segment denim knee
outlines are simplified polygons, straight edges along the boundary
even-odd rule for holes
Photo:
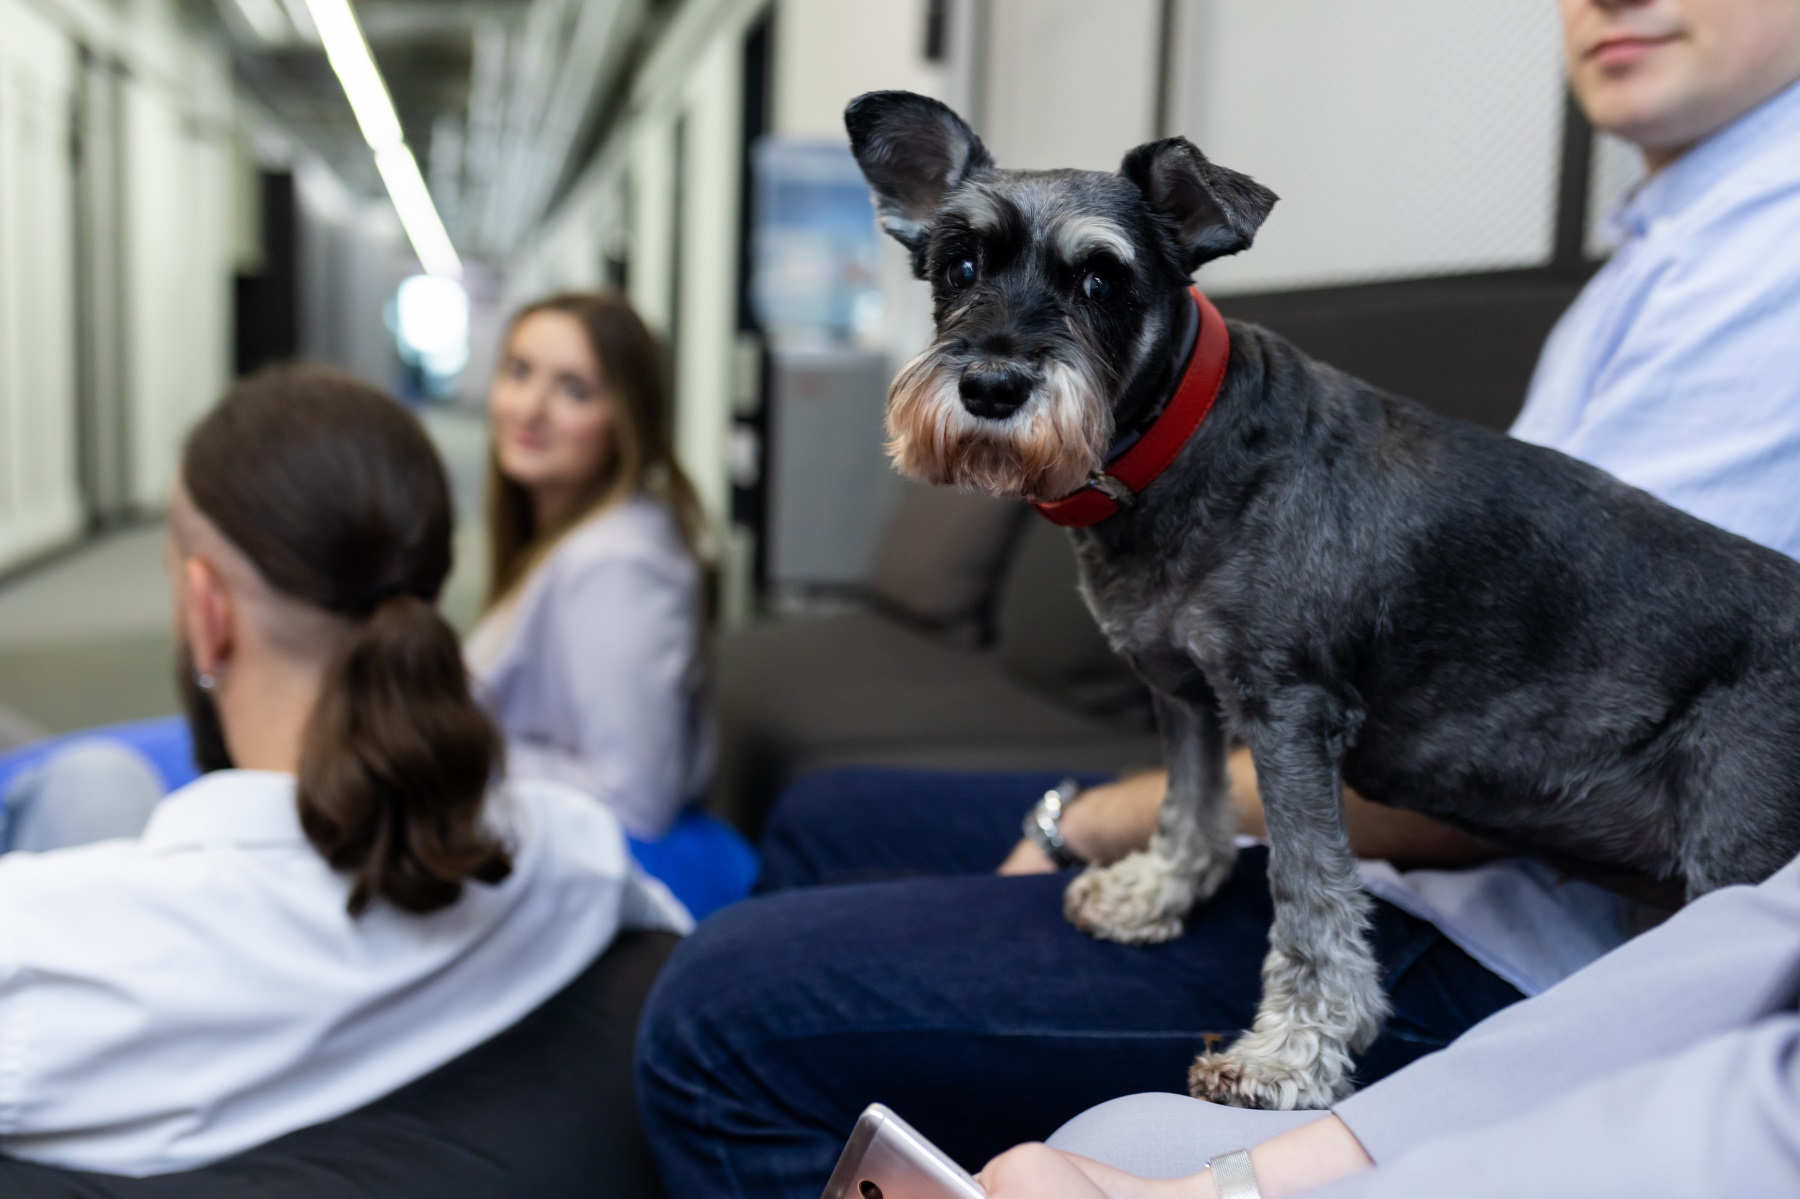
[[[703,922],[669,959],[646,1003],[638,1031],[636,1074],[640,1111],[668,1193],[738,1195],[752,1192],[741,1173],[756,1174],[751,1162],[736,1160],[777,1115],[744,1084],[743,1057],[766,1038],[758,1018],[777,997],[769,994],[767,951],[760,946],[757,929],[770,927],[757,913],[773,900],[752,899],[724,910]]]
[[[896,774],[891,768],[839,767],[814,772],[803,776],[787,786],[778,798],[765,825],[764,844],[791,839],[808,831],[844,819],[858,806],[854,801],[873,783]]]
[[[816,852],[821,842],[837,841],[837,830],[846,822],[855,822],[861,805],[854,801],[876,775],[893,773],[868,768],[844,767],[819,771],[803,776],[785,788],[777,800],[766,823],[759,848],[762,865],[752,893],[759,894],[818,883]]]

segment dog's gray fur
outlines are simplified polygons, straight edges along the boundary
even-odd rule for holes
[[[1108,639],[1154,690],[1170,774],[1170,792],[1149,849],[1079,875],[1065,896],[1069,918],[1095,935],[1134,944],[1168,939],[1229,874],[1235,852],[1224,765],[1229,735],[1243,738],[1255,759],[1269,833],[1275,918],[1256,1024],[1226,1052],[1202,1055],[1189,1077],[1194,1094],[1252,1107],[1324,1107],[1348,1089],[1354,1055],[1372,1040],[1387,1014],[1341,808],[1342,786],[1559,859],[1684,883],[1688,893],[1763,878],[1800,851],[1800,564],[1694,519],[1565,456],[1440,418],[1314,362],[1263,329],[1232,323],[1229,372],[1212,413],[1169,470],[1124,511],[1075,535],[1085,596]],[[902,470],[923,479],[1044,500],[1067,495],[1152,418],[1176,379],[1192,331],[1187,276],[1206,260],[1247,247],[1275,197],[1176,137],[1132,150],[1119,173],[999,171],[968,126],[940,103],[904,93],[873,93],[852,103],[845,118],[883,221],[935,287],[938,341],[898,375],[889,394],[890,449]]]

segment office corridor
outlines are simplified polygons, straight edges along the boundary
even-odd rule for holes
[[[46,734],[176,712],[167,576],[163,564],[163,529],[159,522],[148,521],[106,534],[0,582],[0,750]],[[453,625],[465,633],[479,613],[484,581],[485,556],[479,519],[486,423],[471,413],[450,410],[427,412],[425,423],[450,471],[458,509],[457,563],[443,602]]]

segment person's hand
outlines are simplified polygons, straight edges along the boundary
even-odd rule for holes
[[[1054,873],[1059,869],[1055,863],[1035,842],[1028,838],[1022,838],[999,867],[997,873],[1004,876]]]
[[[1131,1175],[1088,1158],[1055,1150],[1041,1144],[1026,1144],[1010,1150],[991,1161],[976,1178],[993,1199],[1217,1199],[1217,1189],[1209,1170],[1178,1179],[1152,1180]],[[1260,1190],[1269,1199],[1287,1199],[1372,1168],[1373,1163],[1352,1132],[1333,1114],[1260,1143],[1250,1151]]]
[[[1092,1160],[1035,1143],[1018,1146],[993,1159],[976,1177],[991,1199],[1217,1199],[1205,1176],[1181,1180],[1157,1181],[1129,1175]]]
[[[1082,861],[1107,864],[1148,846],[1168,784],[1167,772],[1161,770],[1142,773],[1086,790],[1065,809],[1061,827],[1067,845]],[[1489,860],[1503,851],[1498,847],[1422,814],[1375,804],[1346,788],[1344,814],[1352,849],[1359,857],[1385,859],[1402,868],[1463,866]],[[1239,746],[1227,761],[1227,778],[1241,833],[1258,837],[1267,836],[1253,761],[1248,751]],[[1021,840],[998,872],[1002,874],[1050,873],[1057,867],[1032,841]]]
[[[1062,834],[1071,852],[1087,863],[1108,864],[1148,845],[1156,826],[1157,814],[1167,789],[1167,773],[1159,770],[1128,776],[1118,781],[1086,789],[1065,808],[1061,823]],[[998,870],[1003,875],[1053,872],[1057,867],[1031,839],[1022,839]]]

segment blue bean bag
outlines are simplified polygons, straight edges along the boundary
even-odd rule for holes
[[[754,851],[738,832],[699,809],[688,809],[666,836],[653,842],[630,838],[630,851],[646,872],[664,882],[697,920],[748,895],[759,865]],[[143,754],[156,769],[170,792],[198,778],[188,726],[180,716],[158,719],[106,726],[46,739],[0,756],[0,796],[4,795],[13,778],[76,740],[97,737],[120,742]]]

